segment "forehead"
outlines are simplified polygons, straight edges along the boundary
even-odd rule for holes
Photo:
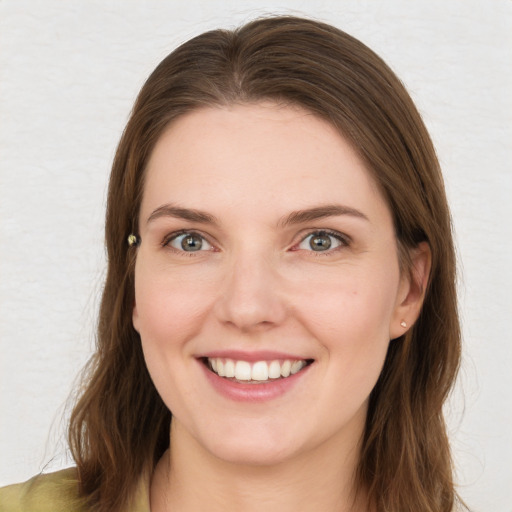
[[[187,207],[220,209],[224,207],[259,210],[266,208],[269,213],[307,207],[320,203],[344,203],[349,206],[386,207],[376,184],[362,161],[346,139],[328,122],[301,108],[267,103],[200,109],[180,117],[167,128],[156,144],[147,167],[141,216],[147,215],[149,209],[168,202],[186,203]]]

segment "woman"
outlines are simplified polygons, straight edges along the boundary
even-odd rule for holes
[[[399,80],[374,53],[358,41],[329,25],[292,17],[259,19],[232,32],[215,30],[192,39],[165,58],[142,88],[120,143],[111,173],[106,224],[108,271],[100,313],[98,345],[84,390],[71,416],[69,442],[77,467],[2,490],[2,510],[109,510],[242,510],[403,511],[451,511],[458,504],[442,407],[459,365],[460,339],[455,290],[455,262],[449,214],[436,155],[421,118]]]

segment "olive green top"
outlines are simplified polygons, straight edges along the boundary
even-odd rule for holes
[[[86,512],[90,510],[83,503],[78,494],[78,485],[75,468],[70,468],[56,472],[37,475],[26,482],[7,486],[0,489],[0,512]],[[150,512],[149,497],[149,487],[147,482],[141,482],[137,489],[132,506],[125,512]]]

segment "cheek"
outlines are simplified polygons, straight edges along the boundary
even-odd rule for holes
[[[312,330],[320,330],[337,343],[346,340],[357,340],[362,341],[383,337],[388,342],[389,326],[394,310],[398,290],[399,276],[398,269],[377,266],[363,269],[348,267],[342,269],[334,275],[326,276],[308,275],[308,282],[303,282],[294,293],[296,297],[296,309]]]
[[[398,282],[398,271],[388,270],[361,273],[349,272],[333,281],[324,281],[322,287],[309,288],[309,292],[300,294],[300,303],[297,307],[303,323],[315,339],[319,341],[330,364],[328,368],[328,380],[333,383],[331,389],[343,390],[347,402],[354,400],[354,405],[369,394],[379,376],[390,341],[389,328],[395,304]]]
[[[149,271],[142,263],[136,268],[135,287],[135,293],[134,326],[140,333],[143,343],[162,344],[167,347],[178,343],[182,340],[191,339],[201,324],[201,320],[209,306],[213,301],[213,286],[209,286],[205,279],[193,279],[178,273],[170,274],[169,272]]]
[[[205,287],[192,284],[176,278],[170,279],[161,274],[148,272],[141,268],[135,279],[135,292],[134,326],[139,331],[145,361],[150,375],[159,394],[169,409],[175,414],[181,414],[195,392],[195,385],[188,377],[191,365],[195,364],[195,359],[191,357],[193,345],[188,342],[197,336],[205,313]]]

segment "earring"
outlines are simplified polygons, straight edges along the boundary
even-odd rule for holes
[[[407,324],[403,319],[400,323],[401,327],[406,328],[407,326]]]
[[[139,245],[141,240],[137,235],[131,234],[130,234],[127,239],[128,244],[130,247]]]

